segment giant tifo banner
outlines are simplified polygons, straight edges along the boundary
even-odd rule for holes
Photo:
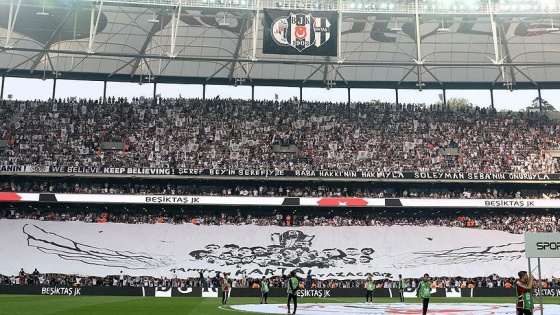
[[[287,170],[273,170],[269,169],[257,170],[229,169],[201,169],[179,168],[146,168],[130,167],[126,168],[106,167],[43,166],[35,165],[17,165],[7,166],[0,166],[0,175],[5,174],[33,173],[40,174],[70,174],[127,176],[131,175],[157,177],[167,176],[190,177],[215,177],[260,178],[307,178],[311,180],[316,178],[329,179],[342,179],[395,180],[418,181],[456,181],[479,182],[560,182],[560,173],[542,173],[538,174],[522,173],[464,173],[442,172],[406,172],[392,171],[388,172],[329,170],[309,170],[305,171]]]
[[[60,193],[22,193],[0,192],[0,202],[31,202],[74,203],[135,204],[190,205],[258,206],[303,206],[326,207],[402,207],[425,208],[560,208],[560,199],[433,199],[427,198],[423,199],[413,198],[362,198],[328,197],[317,198],[305,197],[260,197],[238,196],[232,197],[222,196],[170,195],[137,195],[115,194],[82,194]]]
[[[213,275],[217,272],[227,272],[237,279],[244,275],[252,277],[272,276],[295,270],[303,276],[309,269],[317,279],[338,278],[361,279],[368,275],[379,278],[420,277],[425,273],[435,276],[461,276],[465,277],[488,276],[495,273],[501,276],[516,276],[518,271],[527,269],[527,260],[524,255],[523,236],[496,231],[441,227],[394,226],[364,227],[311,227],[291,228],[272,226],[199,226],[191,224],[174,225],[166,224],[132,224],[67,222],[43,222],[35,220],[11,220],[1,219],[0,258],[0,274],[14,275],[23,267],[27,272],[37,268],[44,273],[60,273],[103,276],[124,273],[130,275],[147,275],[171,277],[173,270],[181,277],[198,277],[198,271]],[[542,261],[543,278],[560,274],[560,264]]]
[[[338,22],[338,16],[337,12],[331,11],[310,11],[298,10],[288,11],[284,10],[264,9],[263,53],[268,54],[297,55],[336,56],[337,52]]]

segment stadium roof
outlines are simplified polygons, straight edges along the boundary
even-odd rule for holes
[[[154,0],[0,0],[0,74],[7,76],[140,82],[338,87],[383,88],[450,88],[518,89],[559,88],[560,81],[560,17],[557,0],[512,0],[489,4],[486,0],[428,0],[417,2],[386,2],[375,0]],[[328,57],[263,54],[263,8],[321,10],[337,10],[342,18],[338,57]],[[257,11],[259,23],[253,23]]]

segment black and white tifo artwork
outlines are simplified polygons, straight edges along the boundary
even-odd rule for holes
[[[129,275],[145,275],[168,276],[171,270],[196,273],[200,270],[230,273],[234,277],[243,274],[250,276],[269,275],[278,275],[288,270],[297,269],[303,272],[312,271],[316,278],[360,278],[369,274],[381,277],[393,277],[401,273],[405,277],[416,277],[427,272],[433,275],[458,275],[466,277],[485,276],[495,273],[511,277],[526,267],[523,236],[496,231],[481,231],[456,228],[384,226],[378,227],[305,227],[297,228],[253,226],[197,226],[189,224],[177,225],[157,225],[98,224],[78,222],[55,223],[24,220],[7,225],[6,220],[0,220],[0,225],[7,237],[0,241],[0,255],[15,258],[12,268],[27,260],[41,260],[42,264],[58,271],[71,268],[74,273],[102,275],[113,274],[117,270],[126,270]],[[560,270],[545,267],[543,272],[553,274]],[[25,239],[25,245],[20,242],[22,232]],[[10,233],[15,233],[11,242]]]
[[[233,265],[238,266],[253,264],[263,267],[275,266],[293,268],[291,267],[325,269],[335,267],[345,267],[355,265],[371,266],[374,260],[391,261],[396,261],[394,267],[403,268],[408,268],[431,264],[441,265],[458,264],[464,264],[474,262],[485,262],[501,260],[506,261],[513,261],[522,258],[524,250],[518,246],[524,243],[511,243],[481,247],[480,246],[460,247],[452,249],[417,251],[392,255],[375,255],[376,251],[373,247],[367,247],[327,248],[320,250],[313,248],[313,240],[317,236],[306,234],[300,230],[293,229],[280,233],[274,233],[270,235],[270,242],[267,246],[241,247],[235,244],[220,245],[216,244],[208,244],[204,248],[190,252],[193,260],[201,260],[211,264],[217,264],[221,266]]]

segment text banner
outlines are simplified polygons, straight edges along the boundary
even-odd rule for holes
[[[479,182],[511,182],[515,181],[534,182],[549,182],[560,181],[560,174],[556,173],[545,174],[513,173],[463,173],[441,172],[392,172],[315,170],[305,171],[264,169],[260,170],[226,169],[207,169],[173,168],[105,167],[66,167],[23,165],[15,165],[11,166],[0,166],[0,174],[38,173],[57,174],[88,174],[111,175],[159,176],[219,177],[258,178],[283,178],[287,177],[300,178],[344,179],[395,180],[420,181],[456,181]]]

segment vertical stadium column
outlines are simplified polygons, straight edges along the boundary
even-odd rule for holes
[[[493,89],[490,89],[491,106],[492,109],[496,108],[494,106],[494,98]]]
[[[446,93],[446,89],[443,89],[442,92],[443,99],[442,102],[443,103],[442,106],[443,111],[446,111],[447,109],[447,104]]]
[[[55,77],[53,80],[52,98],[52,100],[54,100],[56,95],[56,84],[57,80]]]
[[[351,104],[351,89],[350,87],[346,88],[348,89],[348,106],[352,105]]]
[[[203,84],[203,100],[206,100],[206,84]]]
[[[299,103],[301,104],[303,101],[303,88],[304,87],[300,86],[300,94]]]
[[[543,305],[542,290],[543,289],[542,285],[542,281],[541,262],[541,258],[537,258],[538,278],[539,278],[538,285],[539,298],[540,306],[540,314],[543,315],[544,309]],[[540,88],[539,90],[539,101],[540,99]]]
[[[107,94],[106,96],[107,88],[107,80],[104,81],[103,92],[103,104],[106,104]]]
[[[395,104],[396,108],[398,108],[399,100],[399,90],[397,89],[395,89]]]
[[[539,87],[538,91],[539,107],[539,111],[542,112],[543,110],[542,105],[542,101],[541,90]]]
[[[157,95],[157,82],[153,82],[153,99],[155,102]]]
[[[0,92],[0,100],[3,100],[4,91],[5,75],[3,75],[2,78]]]
[[[252,104],[254,105],[255,103],[255,86],[253,85],[251,85]]]

